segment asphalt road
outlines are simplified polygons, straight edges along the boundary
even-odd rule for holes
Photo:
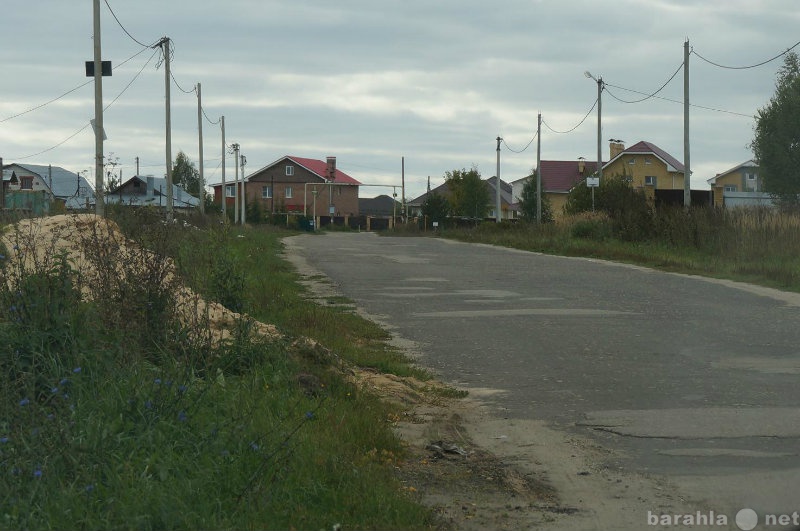
[[[293,237],[292,244],[311,264],[331,278],[343,294],[414,344],[421,363],[437,372],[443,380],[466,388],[496,390],[488,400],[498,416],[522,419],[544,419],[554,427],[588,436],[610,449],[608,467],[668,478],[688,499],[733,517],[740,508],[751,508],[761,515],[800,512],[800,385],[800,296],[736,283],[714,281],[595,260],[555,257],[480,245],[461,244],[434,238],[390,238],[362,232]]]

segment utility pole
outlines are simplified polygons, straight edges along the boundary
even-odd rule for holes
[[[160,42],[164,58],[165,72],[165,129],[166,151],[165,155],[166,161],[166,220],[170,223],[173,219],[173,197],[172,174],[171,141],[171,125],[170,76],[170,38],[164,37]]]
[[[239,154],[239,143],[233,143],[231,147],[233,151],[234,157],[235,172],[234,205],[234,224],[239,224],[239,166],[238,162]]]
[[[241,205],[240,224],[244,226],[246,219],[246,199],[245,176],[245,172],[246,158],[244,155],[240,155],[239,159],[241,168]]]
[[[223,222],[227,224],[226,208],[227,198],[226,175],[226,152],[225,129],[225,117],[221,116],[220,120],[221,126],[222,150],[222,159],[221,163],[222,179],[221,204]]]
[[[497,153],[496,157],[497,161],[496,168],[496,222],[499,223],[501,222],[501,201],[500,168],[500,146],[502,138],[498,136],[496,140],[497,140]]]
[[[689,61],[690,51],[688,37],[684,44],[684,207],[688,209],[691,205],[690,168],[690,147],[689,124],[690,101],[689,92]]]
[[[200,179],[199,187],[200,213],[204,214],[205,210],[204,206],[205,200],[205,185],[203,159],[203,142],[202,119],[201,83],[197,82],[197,89],[198,111],[199,152],[199,181]]]
[[[404,160],[404,155],[401,159],[401,214],[403,223],[406,223],[407,219],[405,197],[405,183]]]
[[[542,195],[541,164],[541,128],[542,120],[541,113],[538,114],[537,137],[537,155],[536,172],[537,194],[537,222],[542,223]]]
[[[96,216],[104,217],[104,211],[103,146],[103,136],[104,132],[103,119],[102,70],[101,32],[100,15],[100,0],[94,0],[93,4],[94,62],[95,106],[95,195]]]

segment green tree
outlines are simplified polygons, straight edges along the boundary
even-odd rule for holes
[[[451,208],[450,204],[447,198],[435,192],[431,192],[426,198],[421,206],[421,210],[428,226],[430,226],[434,221],[439,222],[440,226],[441,226],[450,214]]]
[[[451,204],[454,215],[473,218],[484,218],[488,211],[491,197],[487,185],[481,180],[481,176],[477,168],[473,166],[470,170],[463,169],[445,172],[445,180],[451,193]]]
[[[633,241],[643,240],[652,236],[654,225],[652,209],[643,191],[635,189],[631,186],[629,177],[625,175],[604,176],[601,180],[599,187],[595,188],[594,206],[597,211],[605,212],[612,221],[615,236],[622,240]],[[575,214],[592,210],[592,196],[591,189],[581,182],[570,191],[564,209],[566,214]]]
[[[527,222],[533,222],[537,221],[537,183],[535,171],[534,170],[524,183],[520,199],[520,211],[523,220]],[[541,222],[546,223],[552,223],[554,220],[551,203],[546,195],[542,194],[541,201]]]
[[[783,208],[797,209],[800,205],[800,60],[795,52],[786,53],[783,67],[779,70],[775,93],[766,106],[758,110],[756,117],[755,136],[751,145],[755,158],[758,163],[765,190],[774,196]]]
[[[187,192],[196,197],[200,198],[200,177],[199,172],[189,158],[184,152],[180,151],[176,157],[172,172],[172,176],[173,184],[178,185],[182,185]]]

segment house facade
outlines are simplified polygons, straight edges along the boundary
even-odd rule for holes
[[[60,204],[67,210],[76,210],[90,208],[94,203],[94,192],[85,178],[81,175],[57,166],[48,165],[20,164],[15,163],[3,166],[4,172],[8,171],[16,175],[17,182],[8,184],[7,192],[38,193],[43,196],[46,202]]]
[[[759,176],[759,167],[752,159],[738,165],[707,180],[712,190],[715,206],[754,206],[758,205],[769,206],[773,204],[771,196],[763,191],[763,182]]]
[[[643,190],[649,199],[653,199],[655,195],[655,190],[683,190],[684,184],[684,165],[671,155],[659,147],[649,142],[641,141],[626,149],[621,142],[610,142],[610,161],[603,166],[603,176],[608,177],[616,175],[623,176],[628,179],[632,187]]]
[[[359,182],[336,167],[336,157],[327,157],[326,161],[287,155],[256,171],[244,180],[245,204],[257,202],[263,212],[275,213],[280,212],[290,212],[312,216],[355,216],[359,214]],[[235,183],[226,183],[224,192],[226,204],[230,209],[234,206],[237,188]],[[214,184],[214,202],[221,204],[223,197],[222,183]]]

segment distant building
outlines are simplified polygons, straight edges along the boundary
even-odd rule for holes
[[[18,192],[41,192],[47,203],[55,204],[60,202],[66,210],[77,210],[89,208],[94,202],[94,191],[84,177],[57,166],[13,163],[15,164],[3,165],[5,183],[5,175],[7,171],[16,175],[17,183],[8,183],[7,191]],[[48,205],[47,211],[51,210]]]
[[[151,176],[134,176],[104,195],[106,204],[120,204],[128,206],[150,206],[162,208],[167,208],[167,183],[165,178],[158,178]],[[200,200],[189,193],[180,186],[172,184],[173,209],[188,209],[198,207]]]

